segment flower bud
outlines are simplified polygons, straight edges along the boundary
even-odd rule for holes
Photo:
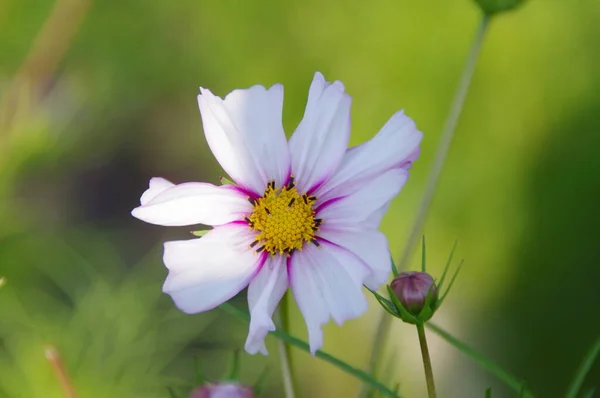
[[[190,394],[189,398],[254,398],[253,390],[249,387],[241,385],[235,382],[223,382],[221,383],[204,385],[196,389]]]
[[[402,272],[392,281],[391,288],[395,295],[403,306],[411,315],[418,316],[423,310],[428,302],[429,307],[434,308],[438,297],[437,290],[434,280],[429,274],[422,272],[412,272]]]
[[[523,2],[523,0],[474,0],[487,15],[492,15],[499,12],[508,11],[515,8]]]

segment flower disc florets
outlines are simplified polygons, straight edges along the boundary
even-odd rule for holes
[[[318,245],[315,237],[315,233],[321,223],[321,219],[316,219],[313,207],[316,197],[305,194],[300,195],[294,185],[292,177],[290,182],[281,188],[275,188],[275,182],[270,182],[263,196],[257,199],[249,199],[254,207],[254,211],[246,220],[251,228],[259,232],[257,238],[251,245],[258,252],[266,251],[272,255],[279,254],[290,254],[297,250],[301,250],[304,242],[312,242]]]

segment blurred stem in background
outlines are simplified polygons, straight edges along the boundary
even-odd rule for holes
[[[480,24],[476,32],[463,72],[441,135],[441,139],[436,152],[433,165],[429,175],[424,193],[413,225],[399,264],[401,270],[406,269],[407,262],[419,238],[442,170],[453,138],[455,129],[463,108],[473,74],[478,57],[489,24],[490,16],[483,14]],[[377,371],[377,365],[380,360],[385,345],[385,341],[393,318],[384,312],[378,325],[371,355],[369,372],[374,376]],[[358,397],[366,397],[369,387],[364,385]]]
[[[281,369],[284,387],[285,395],[286,398],[296,398],[295,389],[295,380],[293,376],[293,372],[290,357],[290,352],[289,348],[283,340],[277,339],[277,348],[279,353]],[[275,320],[276,328],[287,334],[289,330],[288,297],[289,293],[285,293],[276,311]]]
[[[50,363],[54,371],[63,391],[64,398],[77,398],[75,391],[70,378],[62,361],[57,351],[54,347],[48,347],[45,352],[46,358]]]
[[[44,84],[51,82],[64,56],[70,47],[72,41],[78,31],[81,24],[85,18],[91,5],[91,0],[57,0],[36,37],[31,49],[16,74],[10,86],[0,100],[0,139],[11,130],[15,116],[25,113],[31,109],[19,109],[18,105],[28,104],[30,108],[35,105],[37,101],[36,95]]]

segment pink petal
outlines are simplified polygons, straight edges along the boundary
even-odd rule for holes
[[[304,116],[289,142],[292,162],[292,169],[296,179],[296,183],[301,191],[311,191],[318,187],[332,175],[342,160],[348,144],[350,129],[350,114],[351,98],[345,93],[343,84],[338,81],[331,84],[327,82],[322,74],[317,72],[310,87],[308,100]]]
[[[135,208],[132,212],[133,216],[143,221],[154,224],[168,226],[179,226],[199,224],[214,225],[220,225],[241,219],[252,210],[252,206],[247,200],[246,195],[233,186],[215,186],[211,184],[191,182],[168,187],[165,180],[160,179],[156,182],[154,178],[150,183],[150,187],[141,197],[142,206]]]
[[[337,197],[346,196],[353,193],[366,183],[391,169],[400,167],[408,169],[412,163],[419,156],[419,144],[423,135],[416,127],[415,123],[401,111],[395,114],[386,124],[374,138],[358,146],[348,150],[335,174],[319,189],[314,193],[321,202]]]
[[[265,261],[266,254],[258,254],[249,248],[249,244],[254,240],[255,234],[244,225],[238,224],[230,224],[217,227],[209,232],[202,238],[183,241],[165,242],[163,262],[170,271],[163,286],[163,291],[171,296],[177,307],[187,313],[198,313],[212,309],[231,298],[248,285]]]
[[[341,247],[323,241],[319,248],[309,244],[301,251],[295,252],[290,261],[290,284],[296,301],[305,319],[308,329],[310,349],[313,355],[323,345],[323,339],[321,327],[328,322],[330,316],[340,325],[346,320],[362,315],[367,310],[367,302],[362,291],[362,282],[369,273],[369,269],[354,255]]]
[[[212,94],[208,89],[202,88],[198,100],[206,138],[211,150],[223,168],[236,183],[258,195],[262,195],[269,180],[274,179],[278,186],[284,184],[290,173],[290,159],[288,146],[282,124],[283,86],[277,84],[267,90],[262,86],[257,85],[247,89],[232,91],[224,100]]]
[[[272,320],[273,313],[288,287],[288,282],[286,260],[285,256],[277,256],[273,257],[269,257],[258,274],[251,282],[248,289],[248,301],[251,318],[248,337],[246,341],[245,348],[248,353],[253,354],[260,352],[266,356],[268,353],[264,341],[265,338],[269,332],[275,330],[275,326]]]

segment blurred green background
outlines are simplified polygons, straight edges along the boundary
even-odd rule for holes
[[[80,397],[168,397],[167,385],[184,394],[194,383],[194,357],[208,378],[220,378],[234,349],[242,348],[248,326],[218,310],[191,317],[178,312],[160,290],[166,271],[161,262],[161,241],[189,236],[188,228],[163,228],[142,223],[128,215],[153,175],[176,181],[217,181],[222,172],[205,143],[195,97],[201,84],[221,96],[236,88],[280,82],[285,86],[284,126],[290,134],[301,118],[312,74],[319,69],[329,80],[342,80],[353,99],[352,145],[370,139],[396,110],[404,108],[426,136],[409,182],[382,223],[395,258],[399,257],[425,183],[444,120],[480,15],[474,3],[467,0],[295,1],[156,1],[0,0],[0,87],[3,110],[0,121],[0,274],[8,278],[0,293],[0,397],[63,397],[58,381],[43,353],[47,345],[57,347]],[[466,264],[446,304],[436,316],[437,322],[525,380],[538,397],[560,397],[585,352],[600,332],[600,4],[596,0],[534,0],[492,22],[426,228],[431,272],[439,275],[455,239],[459,241],[458,255]],[[514,396],[504,385],[433,335],[430,343],[441,397],[479,397],[489,385],[497,397]],[[332,367],[299,351],[292,351],[302,397],[356,396],[361,383]],[[395,358],[390,381],[400,381],[403,396],[424,397],[425,390],[415,331],[405,324],[394,324],[385,358]],[[374,301],[368,314],[341,327],[325,327],[325,350],[365,369],[380,311]],[[274,341],[269,340],[270,357],[243,355],[241,382],[253,383],[265,367],[270,369],[264,396],[283,396]],[[306,338],[305,325],[294,306],[292,324],[294,334]],[[600,383],[600,366],[594,366],[585,386]]]

